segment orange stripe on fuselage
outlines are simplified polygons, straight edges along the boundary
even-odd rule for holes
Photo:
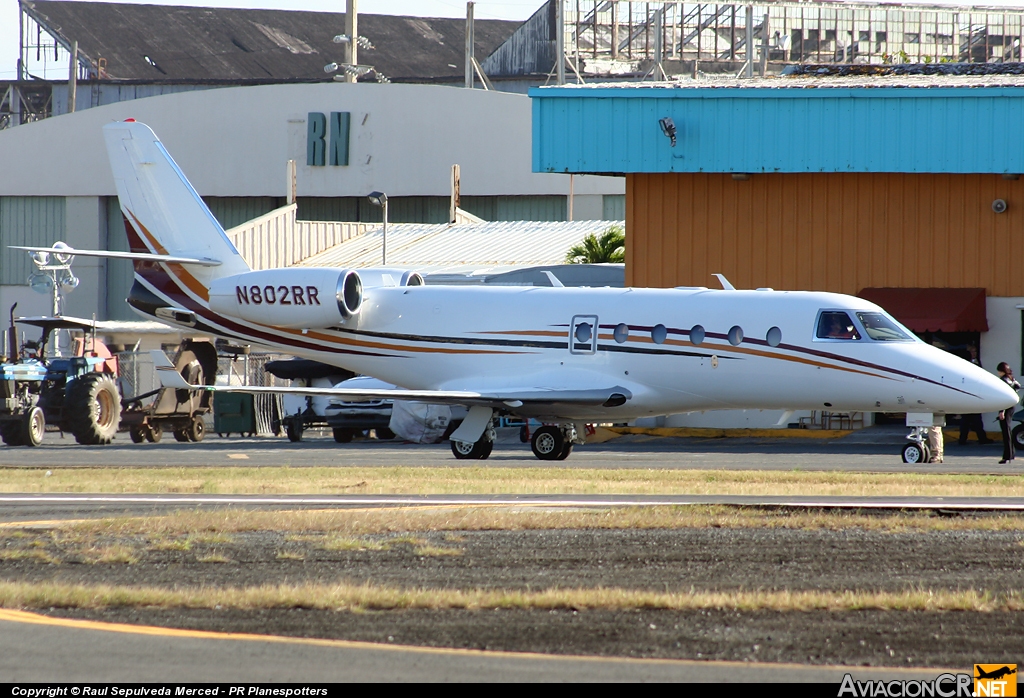
[[[167,267],[169,272],[173,271],[172,276],[174,276],[184,283],[188,289],[203,300],[208,302],[209,298],[208,289],[199,281],[186,269],[180,263],[162,263]],[[137,218],[130,210],[129,212],[138,229],[158,254],[170,254],[159,242]]]

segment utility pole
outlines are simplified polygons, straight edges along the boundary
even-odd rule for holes
[[[753,58],[754,54],[753,45],[753,5],[747,5],[745,9],[746,10],[745,31],[745,42],[746,60],[743,74],[745,78],[751,78],[753,75]]]
[[[555,3],[556,54],[556,81],[557,85],[561,86],[565,84],[565,46],[564,42],[565,38],[564,25],[564,0],[550,0]]]
[[[457,220],[457,212],[461,205],[461,199],[460,164],[453,164],[451,168],[451,181],[450,208],[449,223],[454,224]]]
[[[474,10],[475,2],[467,2],[467,8],[465,34],[465,88],[474,88],[473,62],[475,57]]]
[[[357,0],[346,0],[346,16],[345,21],[346,33],[349,38],[346,50],[346,64],[353,66],[358,65],[358,47],[357,43],[358,31],[358,15]],[[345,82],[353,83],[356,82],[357,76],[354,72],[345,71]]]
[[[76,108],[77,76],[77,64],[78,42],[76,40],[71,43],[69,67],[68,100],[68,113],[74,113]]]
[[[765,77],[767,69],[767,65],[769,48],[769,14],[765,13],[763,17],[761,51],[759,71],[761,77]]]

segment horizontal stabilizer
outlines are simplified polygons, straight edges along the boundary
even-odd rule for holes
[[[204,258],[196,258],[157,254],[98,250],[81,250],[65,246],[60,248],[23,246],[9,246],[9,248],[29,251],[63,255],[138,260],[169,263],[192,264],[203,266],[221,266],[221,261]]]

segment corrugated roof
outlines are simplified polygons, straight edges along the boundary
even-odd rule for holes
[[[581,85],[550,86],[534,88],[534,94],[540,95],[558,90],[577,90],[584,93],[596,90],[682,89],[689,90],[700,90],[734,88],[770,90],[777,89],[901,88],[949,88],[1024,87],[1024,74],[1006,73],[980,75],[936,74],[897,74],[838,75],[832,74],[813,75],[805,74],[756,78],[714,77],[695,80],[688,78],[654,82],[591,82]]]
[[[93,62],[105,58],[107,78],[154,81],[173,80],[329,80],[323,69],[326,63],[343,61],[344,48],[331,40],[345,31],[345,13],[143,5],[55,0],[19,0],[29,15],[69,41],[78,40],[80,51]],[[464,77],[465,20],[459,19],[407,17],[359,13],[359,34],[369,39],[376,48],[359,51],[360,63],[371,65],[393,81],[458,80]],[[476,55],[487,56],[515,31],[521,22],[494,20],[475,20]]]
[[[564,262],[567,251],[589,234],[601,234],[611,225],[625,226],[623,221],[534,222],[518,221],[455,225],[417,224],[389,224],[387,244],[388,250],[388,266],[405,267],[425,272],[462,271],[494,272],[517,267],[559,264]],[[324,266],[350,268],[381,266],[382,229],[377,228],[302,262],[300,266]]]

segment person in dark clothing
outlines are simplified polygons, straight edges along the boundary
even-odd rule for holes
[[[1004,464],[1015,458],[1015,452],[1011,434],[1011,426],[1012,416],[1016,408],[1016,405],[996,413],[1000,424],[1003,442],[1003,457],[999,464]],[[1012,370],[1006,362],[1000,362],[997,367],[997,372],[1000,378],[1008,385],[1015,390],[1020,390],[1021,386],[1014,378]]]
[[[975,432],[978,438],[978,443],[982,445],[988,444],[992,442],[985,432],[983,420],[981,414],[962,414],[961,419],[959,439],[959,445],[966,445],[971,431]],[[970,343],[967,348],[968,354],[967,360],[980,367],[981,365],[979,360],[977,347]]]

